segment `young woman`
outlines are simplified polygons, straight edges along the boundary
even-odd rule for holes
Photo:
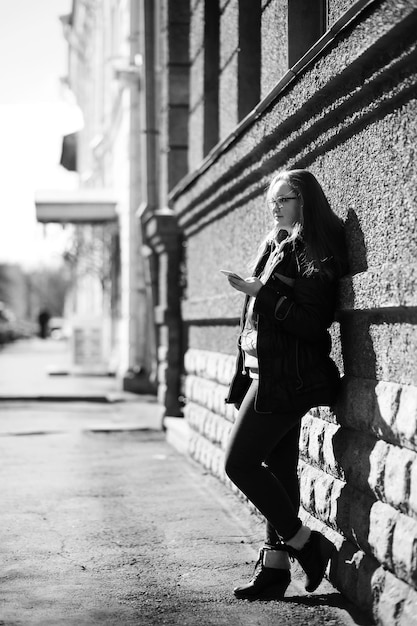
[[[244,279],[230,272],[226,276],[233,288],[246,294],[242,319],[236,372],[226,401],[240,407],[226,454],[226,474],[266,518],[266,542],[261,548],[253,579],[247,584],[235,588],[234,593],[238,598],[253,598],[272,593],[276,597],[283,597],[290,580],[289,555],[297,559],[307,575],[306,588],[309,593],[317,588],[323,577],[334,546],[321,534],[304,526],[298,516],[300,498],[297,472],[300,425],[302,416],[313,406],[333,404],[339,387],[339,372],[329,356],[331,344],[328,329],[333,321],[338,278],[346,272],[346,260],[343,224],[331,209],[320,185],[312,174],[305,170],[291,170],[276,174],[267,191],[267,204],[276,223],[260,247],[252,276]]]

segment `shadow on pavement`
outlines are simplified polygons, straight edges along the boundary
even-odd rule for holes
[[[313,607],[318,606],[324,606],[336,608],[339,608],[347,612],[357,626],[373,626],[374,622],[370,617],[365,615],[360,611],[341,594],[336,592],[334,593],[313,595],[284,597],[283,601],[289,603],[293,603],[301,605]]]

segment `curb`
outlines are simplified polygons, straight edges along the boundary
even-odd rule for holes
[[[156,403],[156,399],[152,396],[142,396],[134,394],[129,395],[116,393],[111,393],[107,394],[95,395],[89,394],[67,395],[62,394],[52,395],[0,395],[0,403],[13,402],[80,402],[103,403],[113,404],[115,403],[144,402],[149,404]]]

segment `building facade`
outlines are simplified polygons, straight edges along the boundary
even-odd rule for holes
[[[234,408],[223,404],[233,371],[242,295],[232,293],[219,268],[224,267],[244,274],[257,243],[269,226],[264,194],[269,180],[280,169],[300,167],[310,169],[322,184],[333,208],[345,222],[351,274],[341,282],[337,318],[332,328],[333,356],[343,376],[343,393],[334,412],[318,407],[303,418],[300,467],[302,514],[310,525],[321,530],[338,545],[338,556],[331,565],[330,579],[339,589],[383,624],[412,624],[417,606],[417,451],[416,300],[416,172],[413,166],[417,131],[416,45],[417,7],[416,2],[335,0],[306,2],[277,0],[202,0],[171,2],[160,2],[159,31],[163,49],[161,61],[161,158],[168,175],[160,179],[164,207],[168,205],[180,234],[180,264],[174,284],[166,271],[159,274],[159,287],[166,302],[181,295],[180,336],[184,354],[181,392],[185,399],[184,420],[167,420],[169,437],[226,483],[223,467],[224,446],[234,418]]]
[[[223,402],[233,373],[242,296],[232,292],[218,269],[229,268],[243,274],[270,221],[264,197],[268,182],[277,170],[299,167],[311,169],[321,183],[332,206],[345,223],[351,274],[341,281],[337,316],[332,328],[333,356],[343,376],[343,392],[334,411],[318,407],[303,418],[299,465],[303,520],[326,534],[339,548],[329,573],[331,582],[382,625],[411,625],[417,610],[417,455],[416,284],[417,271],[415,146],[417,141],[416,62],[417,3],[413,0],[110,0],[75,2],[71,48],[84,69],[76,80],[78,100],[87,117],[80,164],[87,185],[119,189],[120,311],[112,312],[122,325],[117,340],[124,367],[142,363],[157,375],[159,401],[165,408],[168,439],[228,484],[223,468],[224,448],[236,411]],[[151,305],[153,325],[148,323]]]
[[[156,360],[152,313],[151,288],[143,259],[141,229],[136,214],[141,201],[142,179],[140,151],[140,70],[142,61],[139,49],[139,3],[128,0],[74,0],[71,14],[62,19],[69,50],[68,82],[83,113],[84,127],[77,133],[76,158],[81,193],[89,192],[93,197],[104,193],[111,194],[116,206],[117,221],[110,224],[78,224],[75,239],[76,257],[73,264],[75,268],[74,292],[76,298],[75,311],[77,315],[82,301],[87,303],[85,314],[93,311],[102,318],[107,330],[107,368],[121,379],[126,389],[143,393],[154,392],[156,373],[154,367]],[[95,307],[92,303],[91,294],[95,291],[100,296]],[[100,205],[96,203],[96,209],[100,214]],[[80,267],[85,269],[80,276]]]

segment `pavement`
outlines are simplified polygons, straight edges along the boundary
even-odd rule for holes
[[[38,401],[67,400],[71,401],[78,400],[108,402],[138,398],[134,394],[130,394],[121,390],[119,381],[114,376],[74,375],[69,375],[72,369],[72,357],[69,344],[66,340],[42,339],[35,337],[31,339],[19,341],[0,348],[0,399],[13,401],[21,399]]]
[[[294,567],[293,579],[284,600],[240,601],[233,597],[233,586],[250,578],[263,535],[263,525],[234,494],[196,464],[169,445],[161,428],[163,411],[152,396],[137,396],[120,391],[117,379],[106,377],[51,377],[48,372],[67,365],[70,358],[66,342],[34,339],[7,346],[0,351],[0,474],[1,489],[0,526],[2,565],[0,596],[0,626],[118,625],[225,626],[365,626],[371,623],[325,580],[314,594],[305,594],[301,569]]]

